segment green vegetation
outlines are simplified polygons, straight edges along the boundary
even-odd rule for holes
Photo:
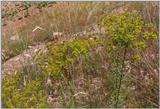
[[[47,105],[44,97],[45,95],[44,89],[45,87],[44,82],[43,84],[44,78],[42,74],[40,74],[40,70],[35,66],[28,66],[24,68],[23,69],[22,71],[17,73],[17,75],[8,75],[4,78],[8,78],[2,80],[2,84],[4,84],[2,88],[2,93],[3,93],[2,97],[3,101],[2,105],[7,108],[13,108],[17,107],[22,108],[32,108],[39,107],[43,108],[47,107]]]
[[[112,61],[111,66],[111,74],[107,74],[110,75],[112,75],[112,83],[113,87],[111,90],[108,91],[111,92],[110,98],[111,96],[111,108],[112,106],[119,107],[121,104],[121,100],[124,101],[126,95],[122,97],[125,97],[122,99],[120,94],[122,85],[122,82],[126,72],[125,70],[128,63],[132,65],[133,59],[137,61],[136,62],[140,60],[139,57],[140,57],[138,53],[146,47],[146,40],[154,38],[157,38],[157,35],[152,31],[152,27],[149,29],[148,30],[149,25],[145,24],[144,23],[140,18],[133,14],[127,14],[129,13],[125,14],[109,16],[106,17],[101,19],[100,22],[100,26],[105,26],[108,36],[107,40],[108,53],[109,57]]]
[[[52,75],[59,75],[59,74],[66,64],[70,64],[74,63],[74,58],[75,58],[80,55],[87,55],[89,51],[89,48],[92,48],[98,46],[98,40],[91,40],[88,38],[78,38],[76,39],[71,42],[61,42],[64,44],[54,44],[48,45],[49,52],[47,53],[48,54],[42,53],[46,55],[47,59],[46,61],[44,60],[40,60],[39,63],[42,67],[45,67],[44,72],[48,74],[50,73]],[[42,65],[47,65],[47,67],[46,67]],[[45,57],[44,59],[46,59]]]

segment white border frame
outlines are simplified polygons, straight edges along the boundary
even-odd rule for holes
[[[23,1],[21,2],[26,1],[57,1],[58,3],[58,1],[62,2],[63,1],[63,2],[72,1],[79,1],[77,2],[82,1],[83,1],[90,2],[88,1],[93,2],[91,1],[96,2],[100,2],[111,1],[109,2],[114,1],[118,1],[116,2],[120,1],[118,2],[124,1],[122,2],[127,1],[125,2],[130,1],[141,1],[139,2],[146,1],[155,1],[159,2],[159,33],[160,31],[160,0],[4,0],[0,0],[0,8],[1,6],[3,1],[9,1],[7,2],[11,1],[15,2],[13,1]],[[2,66],[1,56],[0,54],[0,63],[1,63],[0,66],[0,73],[1,71],[0,78],[0,95],[1,97],[2,90],[1,92],[2,87],[1,89],[2,85],[2,79],[1,81],[2,77],[1,79],[2,72],[2,70],[1,66],[2,68],[1,64]],[[0,17],[0,25],[1,23],[0,29],[1,29],[0,36],[0,52],[1,54],[1,48],[2,50],[1,45],[1,40],[2,42],[1,37],[2,29],[1,25],[2,27],[2,22],[1,21],[2,21],[1,17]],[[159,73],[158,71],[159,79],[159,109],[160,107],[160,73],[159,75],[160,69],[160,65],[159,67]],[[3,99],[0,98],[0,109],[2,108],[2,101],[1,100]],[[159,44],[159,58],[160,56],[160,42]],[[160,32],[159,34],[159,42],[160,40]],[[159,66],[160,64],[160,57],[159,59]],[[1,16],[1,12],[0,10],[0,16]]]

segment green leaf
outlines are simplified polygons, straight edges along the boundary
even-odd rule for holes
[[[74,100],[70,100],[67,107],[70,108],[75,108],[76,107],[75,102]]]
[[[145,32],[144,34],[144,38],[147,39],[152,39],[157,38],[157,35],[155,33],[151,32]]]
[[[71,58],[67,58],[66,61],[66,63],[73,63],[74,60]]]

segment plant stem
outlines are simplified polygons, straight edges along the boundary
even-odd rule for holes
[[[125,47],[124,53],[123,57],[124,55],[123,60],[122,67],[122,71],[120,75],[119,86],[118,85],[118,90],[116,98],[116,102],[115,106],[117,109],[119,98],[121,87],[123,76],[125,64],[125,61],[127,50]]]

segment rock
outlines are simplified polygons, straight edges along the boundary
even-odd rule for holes
[[[19,40],[19,36],[17,35],[13,35],[15,36],[11,36],[10,39],[11,41],[15,41]]]
[[[3,74],[12,74],[20,69],[24,66],[28,64],[33,63],[32,57],[33,58],[35,54],[35,50],[39,50],[40,49],[45,50],[46,48],[46,46],[43,42],[42,44],[34,46],[32,46],[32,48],[25,50],[23,53],[16,56],[8,60],[2,64],[2,68]]]

